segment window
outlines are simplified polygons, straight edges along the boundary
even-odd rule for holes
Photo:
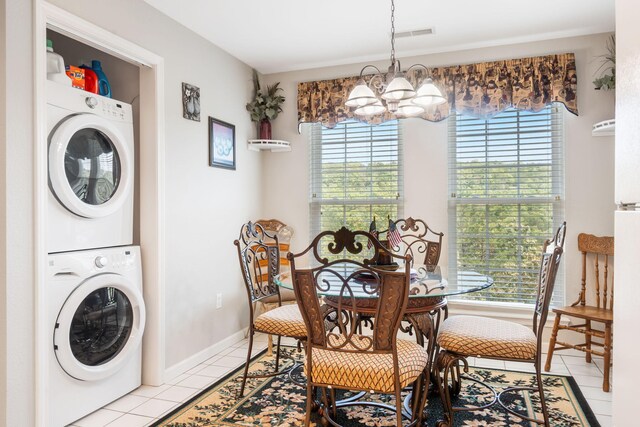
[[[323,230],[336,230],[343,226],[352,229],[368,230],[371,220],[375,215],[379,231],[387,228],[387,216],[395,220],[403,215],[402,143],[398,121],[390,121],[374,126],[351,120],[340,123],[331,129],[315,124],[311,128],[310,226],[312,239]]]
[[[564,218],[563,145],[562,113],[555,107],[548,107],[539,112],[508,110],[488,120],[457,115],[449,117],[449,185],[450,191],[449,216],[449,277],[458,277],[459,272],[474,271],[494,277],[494,285],[486,291],[472,294],[465,298],[494,301],[531,304],[535,301],[540,252],[544,240],[551,237]],[[564,299],[562,274],[558,274],[552,304],[562,304]]]

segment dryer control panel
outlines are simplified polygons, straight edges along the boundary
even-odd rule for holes
[[[131,105],[114,99],[102,96],[69,86],[65,86],[55,82],[47,81],[47,103],[77,113],[92,113],[103,117],[107,119],[131,123],[133,118]]]

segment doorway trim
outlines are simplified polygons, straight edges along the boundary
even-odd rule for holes
[[[43,426],[47,425],[47,386],[51,337],[47,336],[48,325],[45,292],[47,281],[47,248],[46,243],[48,180],[46,101],[46,29],[50,28],[76,40],[140,67],[140,159],[139,163],[140,191],[139,197],[140,215],[140,241],[144,282],[143,291],[147,314],[146,327],[143,338],[143,384],[158,385],[163,384],[165,368],[165,183],[164,58],[43,0],[35,0],[34,68],[36,77],[34,83],[35,136],[34,163],[34,193],[35,301],[34,306],[36,329],[34,344],[36,350],[35,365],[35,397],[36,425]]]

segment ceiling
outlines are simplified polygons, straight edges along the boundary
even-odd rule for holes
[[[232,1],[192,0],[144,0],[149,4],[264,74],[286,71],[386,59],[390,54],[390,0],[332,0],[316,1],[294,0],[236,0]],[[396,0],[396,33],[427,28],[434,28],[434,34],[396,40],[397,57],[403,57],[424,54],[614,31],[614,0],[495,0],[484,2],[472,0]]]

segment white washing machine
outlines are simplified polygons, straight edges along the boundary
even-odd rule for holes
[[[132,244],[133,223],[134,142],[132,108],[128,104],[49,81],[47,87],[48,161],[49,178],[48,213],[48,252],[52,253]]]
[[[48,277],[45,297],[48,307],[49,336],[51,340],[49,347],[48,398],[47,426],[55,427],[65,426],[115,400],[141,385],[141,340],[145,324],[145,307],[142,295],[142,278],[139,247],[134,246],[118,247],[66,253],[50,254],[48,260]]]

